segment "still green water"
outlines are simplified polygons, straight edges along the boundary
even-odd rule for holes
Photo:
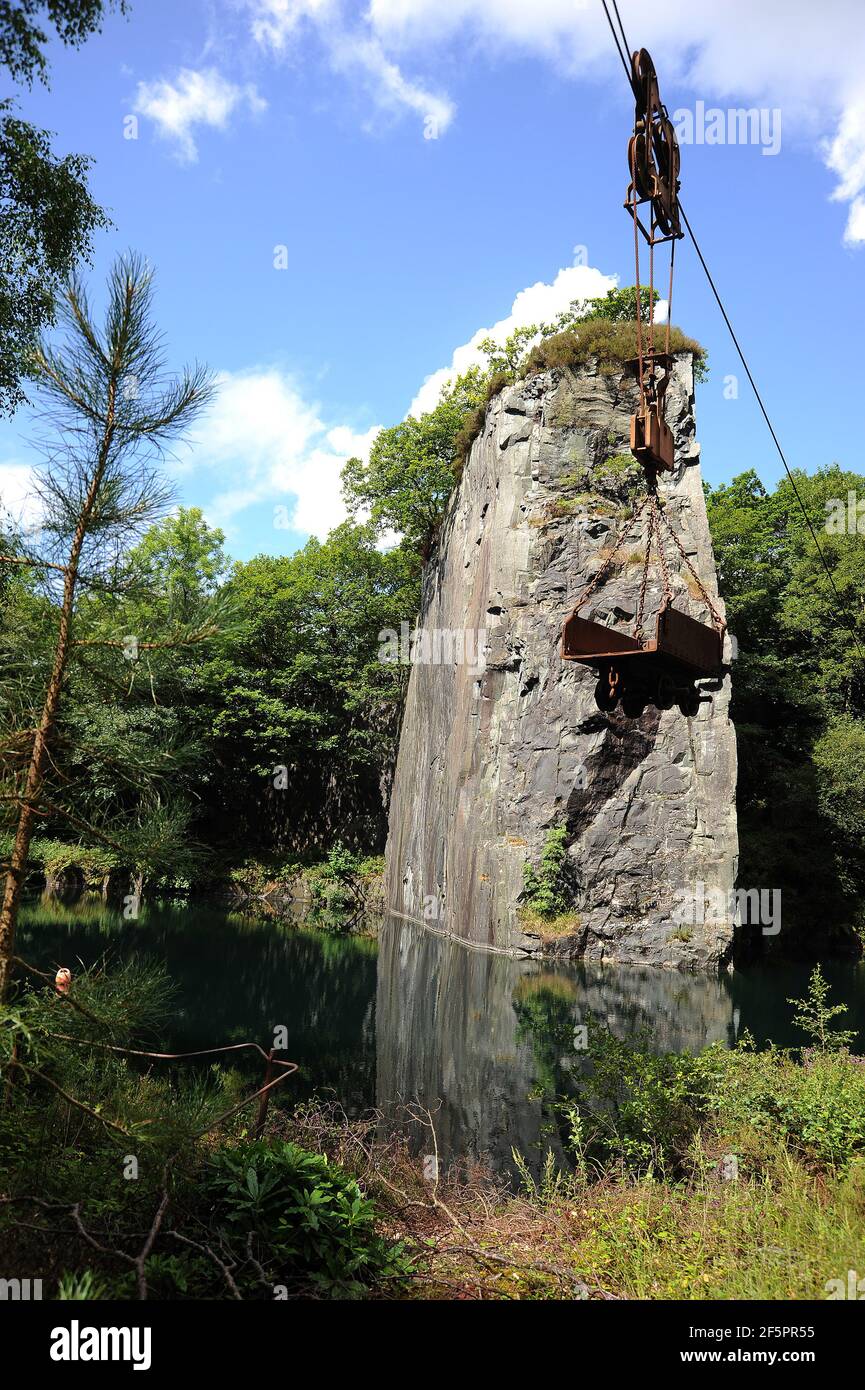
[[[401,1103],[417,1100],[434,1111],[439,1152],[450,1158],[485,1157],[497,1168],[508,1168],[514,1144],[528,1155],[558,1144],[550,1101],[569,1089],[575,1025],[591,1014],[621,1036],[646,1035],[657,1050],[696,1050],[716,1041],[732,1046],[747,1028],[759,1044],[800,1045],[787,999],[806,992],[809,966],[755,967],[718,978],[626,967],[544,964],[471,951],[396,919],[385,923],[379,942],[198,907],[146,904],[136,922],[86,899],[73,907],[42,903],[27,905],[21,925],[20,954],[41,969],[87,965],[136,956],[163,961],[176,987],[176,1005],[161,1043],[167,1051],[185,1051],[250,1040],[270,1047],[276,1026],[287,1029],[287,1055],[301,1068],[290,1084],[296,1097],[318,1092],[340,1101],[351,1114],[377,1106],[396,1124]],[[823,966],[836,1001],[849,1005],[844,1026],[860,1029],[859,1051],[865,1050],[865,965],[830,961]]]

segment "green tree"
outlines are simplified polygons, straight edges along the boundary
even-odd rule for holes
[[[195,654],[188,656],[188,677],[178,697],[204,744],[201,835],[236,860],[240,840],[251,853],[303,853],[341,838],[349,846],[375,848],[384,834],[384,800],[394,764],[407,670],[381,660],[382,633],[414,618],[418,604],[418,562],[406,546],[382,551],[374,526],[344,522],[323,542],[313,539],[291,557],[259,556],[234,568],[224,591],[241,619],[229,635],[218,639],[192,670]]]
[[[34,350],[32,371],[42,397],[49,436],[38,486],[43,512],[44,551],[26,557],[32,570],[47,581],[41,615],[54,634],[43,646],[48,662],[35,671],[32,656],[18,652],[16,750],[1,763],[3,801],[11,811],[15,839],[6,872],[0,920],[0,1001],[5,995],[13,963],[17,915],[35,826],[47,813],[117,846],[121,830],[102,831],[79,812],[58,760],[57,729],[71,664],[101,650],[134,663],[150,644],[144,634],[91,632],[80,620],[80,597],[94,590],[110,593],[122,571],[122,555],[130,540],[163,510],[169,494],[156,464],[165,443],[181,434],[211,395],[210,375],[201,366],[166,380],[160,341],[153,319],[151,274],[139,259],[130,255],[118,261],[110,274],[104,327],[99,327],[91,316],[84,287],[76,278],[69,282],[62,305],[64,332],[58,345],[41,344]],[[159,859],[172,823],[158,803],[150,824],[126,829],[131,859]],[[208,632],[180,630],[169,640],[175,647],[204,638]],[[128,766],[147,768],[131,751]]]
[[[21,383],[29,372],[30,350],[41,331],[52,322],[56,295],[78,261],[89,256],[93,231],[109,222],[88,192],[86,177],[90,161],[81,155],[56,156],[52,150],[49,134],[16,116],[10,99],[0,101],[0,411],[10,411],[25,398]],[[100,29],[105,15],[114,7],[125,13],[128,0],[5,0],[0,6],[0,62],[15,81],[30,86],[34,80],[47,81],[48,67],[44,51],[52,30],[63,44],[77,46]]]
[[[861,888],[862,846],[865,841],[865,719],[844,714],[830,718],[823,732],[814,744],[813,761],[816,776],[817,802],[821,816],[838,832],[833,860],[841,883],[849,897],[855,901]]]
[[[129,8],[129,0],[4,0],[0,7],[0,60],[15,80],[31,85],[34,79],[47,81],[48,65],[44,50],[51,37],[45,26],[49,26],[60,41],[67,46],[77,47],[93,34],[100,32],[107,13],[114,9],[125,14]]]
[[[411,416],[396,426],[381,431],[373,444],[368,465],[357,458],[349,459],[343,471],[343,493],[350,512],[366,511],[376,530],[396,532],[419,551],[423,560],[428,559],[455,482],[454,463],[455,441],[467,415],[469,392],[477,388],[478,378],[474,376],[467,382],[459,380],[444,391],[437,406],[417,419]]]
[[[231,566],[224,552],[225,535],[220,529],[208,527],[200,508],[181,508],[151,527],[128,555],[128,570],[135,581],[143,584],[149,596],[159,595],[164,606],[179,622],[185,622],[206,598],[213,597],[228,577]]]
[[[540,331],[544,337],[578,328],[580,321],[587,319],[600,319],[615,323],[635,323],[637,310],[637,290],[635,285],[608,290],[605,295],[572,301],[566,310],[562,311],[552,323],[542,325]],[[639,297],[641,322],[648,324],[650,318],[651,308],[658,303],[659,296],[656,290],[653,295],[647,287],[641,287]]]
[[[587,299],[584,305],[584,317],[605,319],[617,323],[631,323],[636,321],[638,299],[636,285],[610,289],[605,295]],[[645,323],[649,322],[652,307],[657,303],[659,296],[657,290],[654,294],[646,287],[641,287],[639,295],[640,318]]]
[[[483,376],[487,381],[492,375],[505,374],[514,380],[524,360],[526,352],[541,331],[537,323],[516,328],[506,339],[504,344],[500,345],[489,335],[478,343],[478,349],[487,357],[487,369]]]
[[[357,458],[349,459],[343,471],[343,493],[351,513],[365,513],[380,532],[395,532],[418,550],[423,561],[428,560],[446,512],[448,500],[459,477],[461,462],[457,456],[467,437],[475,436],[492,393],[526,373],[533,342],[569,330],[586,317],[616,322],[633,321],[637,303],[635,287],[629,287],[596,299],[575,302],[551,324],[519,326],[499,345],[491,335],[477,343],[487,362],[475,365],[446,384],[434,409],[417,418],[411,416],[377,435],[367,465]],[[640,291],[644,318],[648,316],[649,290]]]
[[[835,534],[825,528],[832,500],[865,493],[865,478],[832,465],[809,475],[797,470],[794,483],[818,536],[840,596],[840,602],[827,579],[789,478],[769,493],[752,471],[705,493],[722,593],[739,652],[733,671],[733,714],[739,745],[740,880],[750,885],[778,885],[785,893],[784,949],[814,950],[814,931],[822,932],[821,944],[851,949],[850,931],[862,921],[859,905],[865,884],[865,855],[858,827],[862,798],[855,781],[865,709],[865,682],[851,627],[864,648],[865,539],[854,529]]]
[[[848,1012],[848,1006],[844,1004],[829,1005],[829,986],[818,963],[814,968],[810,977],[808,995],[803,999],[788,998],[787,1002],[797,1006],[792,1022],[811,1038],[813,1046],[824,1052],[837,1051],[848,1048],[857,1036],[856,1032],[839,1028],[834,1020]]]
[[[523,899],[530,908],[541,917],[551,919],[563,914],[572,906],[573,897],[569,880],[567,848],[567,827],[561,826],[548,829],[542,850],[539,868],[535,868],[529,861],[525,863],[523,872],[524,882]]]

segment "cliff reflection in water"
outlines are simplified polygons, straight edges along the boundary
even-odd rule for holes
[[[23,958],[52,973],[62,963],[78,969],[135,957],[165,967],[174,988],[174,1005],[165,1021],[162,1051],[182,1052],[251,1039],[269,1047],[277,1025],[286,1028],[285,1055],[301,1066],[291,1083],[291,1101],[317,1094],[338,1101],[351,1115],[365,1114],[374,1103],[393,1115],[401,1098],[436,1109],[436,1133],[443,1158],[482,1157],[498,1169],[510,1169],[513,1146],[537,1163],[548,1147],[562,1154],[554,1098],[568,1094],[583,1058],[574,1048],[574,1028],[590,1013],[623,1038],[645,1032],[656,1051],[697,1050],[716,1040],[731,1046],[748,1029],[759,1045],[799,1046],[806,1039],[793,1025],[791,1000],[807,994],[810,963],[757,965],[722,978],[648,968],[542,963],[477,952],[393,918],[384,925],[380,940],[310,930],[295,923],[243,917],[212,906],[145,903],[135,921],[99,902],[83,901],[72,906],[30,900],[21,915],[20,940]],[[865,965],[847,960],[821,963],[834,1002],[847,1005],[842,1025],[860,1033],[854,1050],[865,1053]],[[258,1060],[235,1063],[250,1080],[261,1076]],[[429,1135],[417,1130],[418,1151],[430,1153]]]
[[[498,1171],[512,1169],[511,1150],[516,1147],[535,1168],[548,1148],[562,1158],[562,1144],[552,1100],[571,1091],[571,1068],[580,1065],[574,1042],[574,1028],[590,1014],[621,1037],[648,1033],[654,1051],[696,1050],[718,1040],[732,1046],[739,1023],[729,978],[648,969],[543,963],[478,952],[396,918],[386,923],[380,943],[377,996],[377,1103],[391,1124],[402,1105],[413,1102],[433,1112],[440,1161],[479,1158]],[[401,1117],[419,1150],[431,1152],[430,1133]]]

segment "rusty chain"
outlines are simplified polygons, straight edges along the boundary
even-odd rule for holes
[[[636,499],[629,515],[625,520],[614,538],[612,547],[607,556],[585,589],[577,599],[573,611],[575,615],[592,595],[603,581],[610,569],[621,544],[631,526],[639,519],[649,500],[648,494],[638,506]]]
[[[719,632],[723,633],[726,629],[726,623],[718,611],[697,571],[687,555],[683,546],[667,518],[661,512],[661,518],[685,565],[691,574],[694,580]],[[659,554],[664,553],[659,545]]]

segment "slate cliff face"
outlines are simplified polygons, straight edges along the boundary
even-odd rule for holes
[[[630,372],[607,375],[588,369],[547,371],[508,388],[491,402],[483,431],[472,448],[426,576],[391,806],[387,858],[387,895],[390,909],[478,947],[512,952],[537,951],[542,944],[518,920],[524,863],[537,863],[549,827],[566,824],[578,928],[554,948],[591,959],[700,969],[724,960],[733,935],[731,901],[737,856],[735,734],[729,718],[729,676],[693,717],[649,706],[638,720],[597,710],[591,669],[560,660],[561,628],[621,523],[638,478],[628,464],[627,437],[637,392]],[[679,354],[667,394],[667,420],[675,435],[677,470],[659,484],[667,516],[710,595],[722,613],[702,491],[695,427],[692,359]],[[643,537],[639,528],[628,537],[605,585],[595,593],[582,615],[631,630],[642,573]],[[687,586],[678,557],[669,557],[675,606],[697,618],[709,618],[696,585]],[[660,576],[653,565],[647,599],[647,632],[661,600]]]

